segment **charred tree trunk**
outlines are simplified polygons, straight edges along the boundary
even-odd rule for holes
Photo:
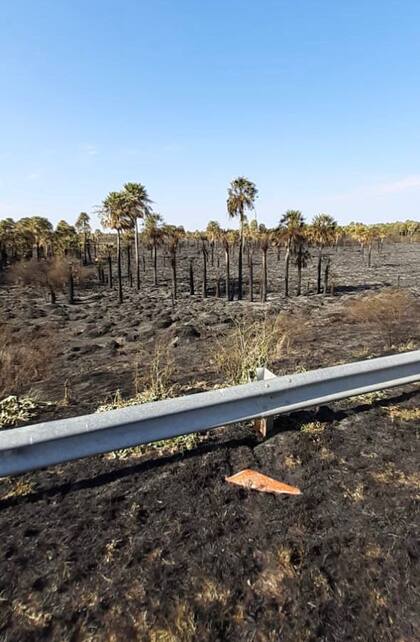
[[[172,275],[172,293],[174,302],[177,298],[177,283],[176,262],[176,254],[174,251],[171,255],[170,259]]]
[[[136,272],[136,289],[139,290],[140,288],[140,257],[139,248],[138,227],[138,223],[137,218],[135,218],[134,227],[135,252]]]
[[[131,264],[131,248],[129,244],[128,244],[126,248],[127,260],[127,276],[131,286],[132,283],[132,279]]]
[[[190,295],[194,295],[195,293],[194,280],[194,275],[193,260],[195,259],[190,259],[189,264],[189,281],[190,291]]]
[[[202,283],[203,291],[203,298],[207,298],[207,248],[206,248],[203,243],[202,251],[203,267],[203,285]]]
[[[265,303],[267,299],[267,249],[263,249],[262,252],[262,281],[261,298],[261,302]]]
[[[254,299],[254,291],[253,270],[253,258],[251,254],[249,257],[249,299],[252,303]]]
[[[157,248],[156,243],[153,247],[153,260],[154,280],[154,285],[156,286],[158,285],[157,272]]]
[[[289,246],[286,250],[285,261],[285,266],[284,287],[284,291],[285,297],[289,297],[289,276],[290,254],[290,249]]]
[[[118,287],[118,298],[119,304],[123,304],[122,276],[121,261],[121,245],[120,230],[117,230],[117,265]]]
[[[229,302],[231,300],[230,285],[230,256],[229,249],[228,247],[225,251],[226,273],[226,298]]]
[[[71,266],[70,267],[68,282],[68,303],[70,304],[74,304],[74,281],[73,272]]]
[[[113,286],[112,264],[112,258],[110,254],[109,254],[107,259],[108,261],[108,282],[109,288],[112,288]]]
[[[330,268],[330,259],[328,258],[325,263],[324,272],[324,281],[323,292],[324,296],[327,295],[328,291],[329,276]]]
[[[243,275],[242,273],[243,269],[243,237],[242,222],[241,224],[241,235],[239,247],[238,258],[238,300],[242,300],[243,290],[243,285],[242,281]]]
[[[321,292],[322,269],[322,251],[323,250],[319,249],[317,265],[317,294],[320,294]]]

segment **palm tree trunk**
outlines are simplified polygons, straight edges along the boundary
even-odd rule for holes
[[[317,294],[321,294],[321,288],[322,268],[322,250],[323,249],[319,248],[318,258],[317,267]]]
[[[156,286],[158,285],[157,274],[157,246],[155,243],[153,246],[153,259],[154,279],[154,285]]]
[[[238,300],[242,300],[242,273],[243,251],[244,238],[243,231],[243,215],[241,212],[240,225],[240,240],[238,258]]]
[[[330,259],[328,258],[325,265],[324,272],[324,283],[323,292],[324,296],[327,295],[328,291],[329,272],[330,268]]]
[[[68,291],[68,303],[73,305],[74,301],[74,283],[73,272],[71,266],[70,266],[69,270]]]
[[[265,303],[267,299],[267,249],[263,249],[262,252],[262,270],[263,274],[262,283],[261,300],[264,304]]]
[[[110,253],[108,256],[108,282],[109,288],[112,288],[113,286],[112,265],[112,258]]]
[[[140,288],[140,255],[139,250],[138,227],[138,222],[137,218],[135,218],[134,225],[135,254],[136,268],[136,289],[139,290]]]
[[[229,302],[231,300],[230,295],[230,257],[229,248],[225,248],[226,274],[226,298]]]
[[[123,300],[122,282],[121,263],[121,246],[120,231],[118,228],[117,233],[117,261],[118,283],[118,298],[119,304],[122,304]]]
[[[203,298],[207,298],[207,251],[203,244],[202,250],[203,262]]]
[[[249,255],[249,299],[252,303],[254,299],[254,295],[253,270],[253,256],[251,255],[253,254]]]
[[[190,295],[194,295],[195,294],[194,281],[193,260],[194,259],[190,259],[189,264],[189,279],[190,291]]]
[[[286,250],[285,261],[285,275],[284,279],[285,291],[285,297],[289,297],[289,274],[290,254],[290,249],[288,246]]]
[[[368,250],[368,266],[370,269],[371,265],[372,247],[372,243],[369,243]]]
[[[175,301],[177,297],[177,284],[176,263],[176,252],[172,252],[170,262],[171,262],[172,276],[173,301],[174,300]]]
[[[131,248],[129,243],[128,243],[126,248],[127,256],[127,276],[130,283],[131,285],[132,280],[131,275]]]
[[[300,259],[298,259],[298,263],[297,267],[298,277],[297,288],[296,295],[299,296],[301,295],[302,272],[302,263]]]

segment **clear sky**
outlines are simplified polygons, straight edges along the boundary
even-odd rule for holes
[[[225,204],[228,182],[240,174],[256,182],[260,195],[257,204],[258,221],[274,226],[287,208],[300,209],[308,219],[318,212],[332,213],[342,224],[356,219],[371,222],[420,217],[420,0],[111,0],[0,0],[0,218],[43,215],[56,222],[62,217],[72,223],[82,209],[91,213],[110,190],[118,190],[126,180],[144,183],[165,221],[195,229],[214,219],[227,225]]]

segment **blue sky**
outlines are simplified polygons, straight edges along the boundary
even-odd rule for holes
[[[225,205],[227,185],[235,176],[245,175],[256,183],[260,193],[257,203],[258,220],[274,226],[287,208],[300,209],[309,220],[315,213],[328,212],[344,223],[355,220],[371,222],[420,217],[420,0],[117,0],[1,0],[0,5],[0,69],[2,93],[0,103],[0,218],[43,215],[56,222],[62,217],[73,222],[82,209],[91,213],[109,191],[119,189],[126,180],[143,182],[165,220],[195,229],[214,219],[227,226]]]

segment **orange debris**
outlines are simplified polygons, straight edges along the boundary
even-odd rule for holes
[[[246,469],[228,477],[224,478],[227,482],[258,491],[279,494],[285,494],[298,495],[302,493],[299,488],[292,486],[276,480],[256,471]]]

